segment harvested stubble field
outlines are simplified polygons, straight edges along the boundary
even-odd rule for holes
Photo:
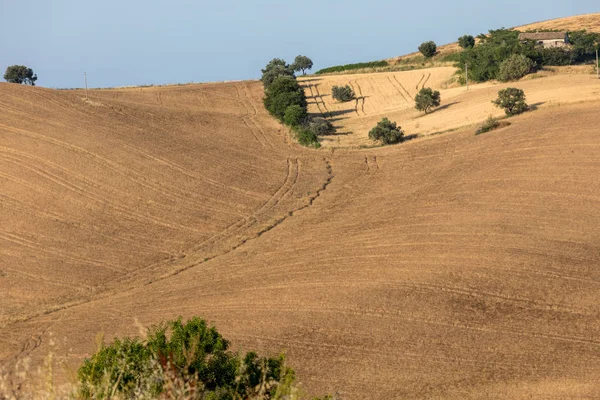
[[[563,89],[597,101],[548,107],[512,119],[511,126],[476,137],[470,128],[386,148],[306,150],[290,143],[286,132],[267,115],[261,104],[262,84],[253,82],[91,91],[91,101],[82,101],[83,93],[0,84],[0,184],[0,301],[1,307],[0,360],[9,370],[19,358],[30,357],[38,364],[51,351],[72,367],[96,348],[94,337],[101,331],[108,338],[138,333],[137,322],[146,325],[180,316],[198,315],[213,322],[235,347],[273,353],[285,350],[304,387],[311,393],[339,392],[342,399],[437,398],[533,398],[594,397],[600,393],[600,270],[600,143],[597,130],[598,86],[591,88],[588,77],[560,76],[521,82],[533,101],[551,96],[557,85],[573,81]],[[351,82],[367,100],[351,118],[366,120],[403,104],[395,76],[413,97],[420,77],[415,73],[358,77]],[[455,94],[457,104],[419,120],[422,126],[452,124],[451,115],[469,115],[499,87],[481,85],[466,94]],[[428,71],[427,85],[438,86],[451,71]],[[319,90],[330,113],[341,112],[327,99],[325,83],[349,76],[326,78]],[[67,379],[67,373],[58,372],[58,381]],[[441,95],[451,104],[450,90]]]
[[[468,92],[465,87],[448,87],[447,83],[457,70],[452,66],[400,72],[371,73],[301,78],[309,104],[309,112],[330,120],[337,128],[337,133],[323,138],[322,145],[332,147],[369,146],[373,144],[367,134],[382,117],[387,117],[401,126],[407,135],[425,136],[459,128],[482,122],[490,115],[501,117],[503,112],[492,104],[499,90],[508,87],[518,87],[525,91],[528,103],[538,108],[552,107],[558,104],[598,100],[600,92],[600,82],[593,71],[593,66],[572,67],[554,67],[555,73],[544,71],[525,77],[521,82],[472,84]],[[442,105],[427,115],[415,109],[415,96],[422,87],[430,87],[441,92]],[[338,102],[331,97],[331,88],[335,85],[341,86],[349,85],[354,89],[357,99],[349,102]]]

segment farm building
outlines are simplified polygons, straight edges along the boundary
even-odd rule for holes
[[[521,33],[519,36],[519,40],[523,42],[530,40],[534,41],[545,48],[564,47],[569,45],[569,40],[567,32],[537,32],[533,33]]]

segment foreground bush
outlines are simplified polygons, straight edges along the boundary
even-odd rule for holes
[[[475,134],[477,135],[491,131],[498,128],[500,125],[500,123],[497,118],[495,118],[491,116],[489,116],[487,120],[478,128]]]
[[[428,58],[432,57],[436,54],[437,50],[437,47],[434,41],[428,41],[421,44],[418,49],[424,56]]]
[[[415,108],[420,111],[423,111],[427,114],[433,107],[438,107],[441,102],[440,91],[434,91],[430,88],[422,88],[416,96],[415,99]]]
[[[35,82],[37,79],[37,75],[35,75],[32,69],[25,66],[19,65],[8,66],[4,75],[5,80],[10,83],[25,84],[35,86]]]
[[[263,358],[252,352],[243,355],[229,351],[229,343],[213,327],[209,327],[204,321],[196,317],[184,323],[179,319],[151,328],[148,332],[146,341],[139,338],[116,340],[108,346],[104,346],[79,368],[80,396],[86,398],[141,398],[224,399],[292,399],[297,389],[293,388],[294,372],[285,365],[283,356]]]
[[[335,128],[332,123],[323,118],[312,118],[308,124],[308,128],[317,136],[330,134],[335,132]]]
[[[297,141],[302,145],[307,147],[320,148],[321,146],[318,140],[318,136],[309,128],[306,126],[298,126],[293,129],[295,133]]]
[[[529,58],[524,55],[520,54],[513,54],[508,58],[501,63],[498,74],[498,80],[505,82],[517,80],[534,71],[535,67],[535,63]]]
[[[347,102],[352,100],[355,99],[355,94],[351,86],[347,85],[345,86],[333,86],[332,89],[332,98],[335,100],[342,102]]]
[[[379,141],[384,144],[391,144],[398,143],[402,141],[404,137],[404,133],[401,129],[401,127],[398,127],[395,122],[391,122],[388,118],[384,117],[369,133],[369,138],[376,141]]]
[[[515,88],[506,88],[498,92],[498,98],[491,102],[498,107],[504,109],[507,116],[511,116],[519,114],[524,112],[528,110],[528,106],[526,102],[526,98],[523,90]]]
[[[298,104],[294,104],[287,107],[285,111],[283,121],[285,125],[292,126],[296,126],[301,125],[305,123],[307,118],[307,110]]]

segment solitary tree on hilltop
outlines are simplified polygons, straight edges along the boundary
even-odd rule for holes
[[[10,83],[25,84],[35,86],[35,82],[37,79],[37,75],[35,75],[32,69],[25,66],[19,65],[8,66],[4,75],[5,80]]]
[[[434,41],[428,41],[421,44],[418,49],[425,57],[429,58],[435,55],[437,50],[437,47]]]
[[[303,75],[306,75],[305,71],[308,70],[312,69],[313,65],[313,61],[309,58],[305,56],[300,55],[295,58],[293,65],[292,63],[292,69],[297,72],[302,70]]]
[[[439,90],[434,91],[430,88],[422,88],[416,96],[415,99],[415,108],[420,111],[424,111],[427,115],[431,108],[439,106],[441,101],[440,94]]]
[[[475,38],[471,35],[464,35],[459,38],[458,41],[459,46],[465,49],[474,47],[475,43]]]

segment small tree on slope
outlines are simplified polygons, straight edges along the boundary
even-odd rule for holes
[[[415,99],[415,108],[420,111],[424,111],[426,114],[434,107],[438,107],[441,101],[440,92],[438,91],[434,91],[430,88],[422,88],[416,96]]]
[[[507,116],[511,116],[515,115],[520,114],[527,110],[529,105],[525,102],[526,98],[523,90],[515,88],[508,88],[498,91],[498,98],[491,102],[498,107],[504,109]]]

